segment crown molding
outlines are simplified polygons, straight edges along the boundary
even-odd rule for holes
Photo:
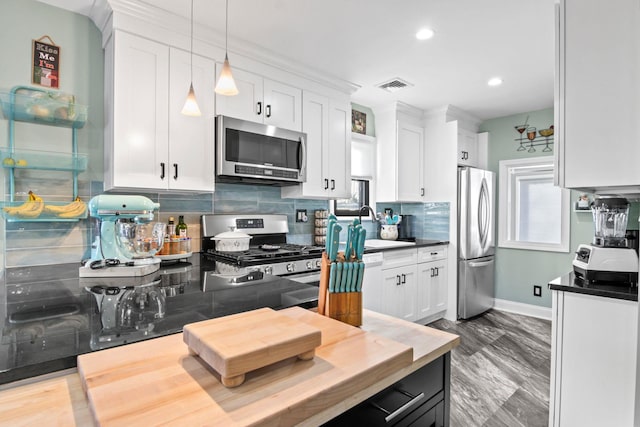
[[[155,6],[135,0],[91,0],[90,7],[85,0],[39,0],[37,1],[85,15],[91,19],[103,35],[103,46],[110,37],[113,30],[118,29],[151,38],[148,33],[162,33],[163,39],[158,41],[183,49],[189,49],[189,21],[187,17],[177,16]],[[266,50],[250,42],[229,38],[229,54],[243,56],[253,61],[335,90],[350,95],[357,91],[361,86],[335,76],[323,73],[299,63],[276,52]],[[206,51],[225,49],[224,30],[196,23],[194,31],[194,38],[198,39],[199,43],[194,45],[194,52],[198,53],[198,44]]]
[[[481,119],[451,104],[425,111],[423,117],[425,121],[440,120],[444,122],[458,121],[460,127],[476,132],[477,132],[482,121]]]

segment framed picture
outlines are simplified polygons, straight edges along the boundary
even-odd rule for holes
[[[361,112],[356,110],[352,110],[352,132],[354,132],[362,134],[366,134],[366,113]]]
[[[32,58],[32,83],[43,86],[55,89],[59,88],[60,53],[60,47],[55,45],[53,41],[50,37],[45,35],[39,39],[33,41]],[[44,43],[44,39],[48,39],[49,43]]]

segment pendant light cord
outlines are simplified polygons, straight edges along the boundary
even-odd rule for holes
[[[228,0],[226,0],[225,13],[225,54],[227,57],[228,51]]]
[[[192,85],[193,79],[193,6],[194,0],[191,0],[191,27],[190,31],[191,35],[190,41],[190,77],[191,83]]]

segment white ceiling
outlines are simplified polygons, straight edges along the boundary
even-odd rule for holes
[[[553,106],[554,34],[554,0],[229,0],[229,38],[254,45],[267,51],[275,52],[284,58],[360,86],[352,96],[352,101],[367,106],[383,105],[396,100],[424,109],[437,108],[451,104],[484,120]],[[225,0],[194,0],[194,19],[201,24],[223,29]],[[189,16],[189,0],[139,0],[179,15]],[[397,77],[415,85],[391,94],[374,86]],[[414,35],[422,26],[429,26],[436,32],[432,40],[417,41]],[[497,75],[505,81],[500,87],[489,87],[486,82]],[[64,0],[81,4],[90,4],[94,0]]]

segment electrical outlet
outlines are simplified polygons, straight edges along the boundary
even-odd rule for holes
[[[534,285],[533,288],[533,295],[537,297],[541,297],[541,286],[537,285]]]
[[[301,222],[305,223],[308,221],[307,210],[305,209],[297,209],[296,212],[296,222]]]

